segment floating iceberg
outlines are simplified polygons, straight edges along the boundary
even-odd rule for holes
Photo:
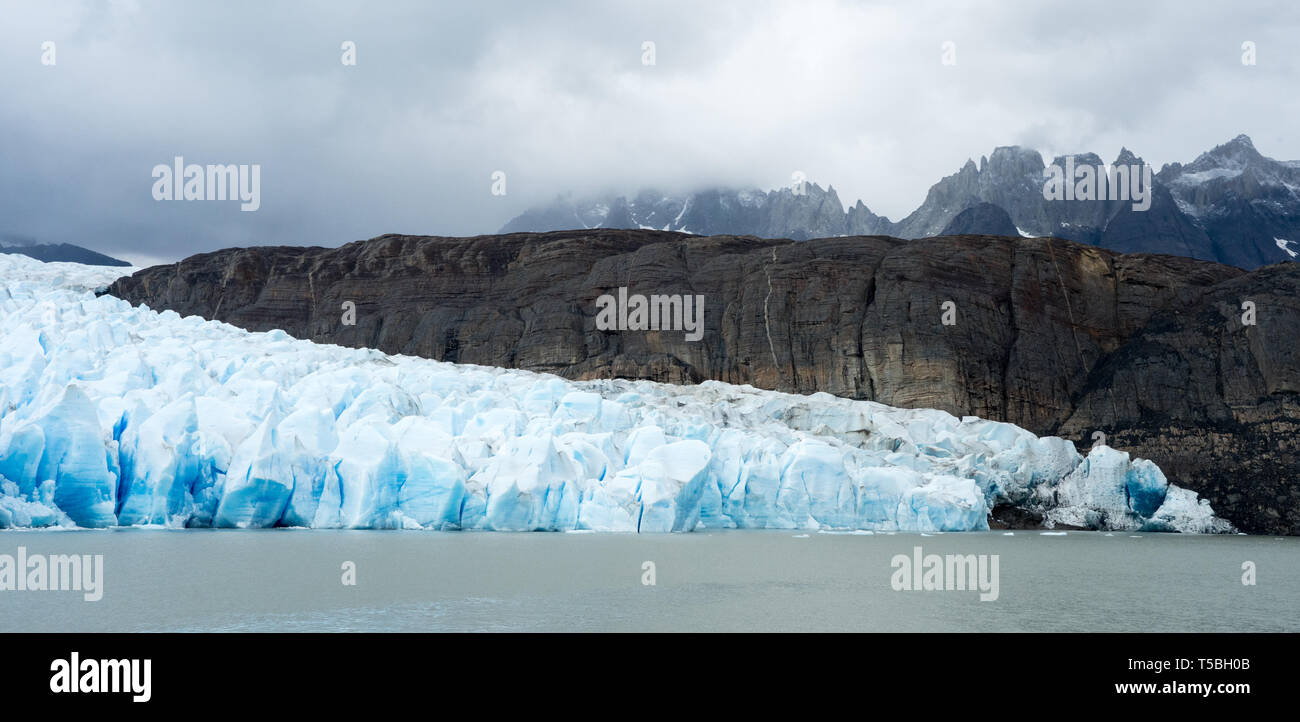
[[[446,363],[294,340],[282,332],[252,333],[216,322],[138,307],[97,293],[123,270],[42,262],[6,254],[0,260],[0,527],[151,525],[174,527],[271,527],[636,531],[664,532],[711,528],[956,531],[988,529],[989,509],[1000,503],[1042,510],[1048,523],[1131,530],[1223,531],[1230,528],[1192,493],[1169,484],[1154,464],[1102,446],[1083,458],[1068,440],[1036,436],[1016,426],[932,410],[907,410],[826,395],[799,396],[713,382],[689,386],[615,380],[571,382],[547,374]]]

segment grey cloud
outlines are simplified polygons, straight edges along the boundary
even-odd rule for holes
[[[465,235],[491,232],[516,213],[563,191],[634,190],[645,185],[684,190],[711,184],[778,186],[796,170],[897,219],[919,204],[931,183],[998,145],[1024,144],[1050,154],[1090,150],[1110,158],[1124,145],[1156,164],[1183,160],[1245,131],[1273,158],[1300,158],[1300,141],[1290,129],[1300,109],[1295,44],[1300,15],[1293,3],[1128,2],[878,3],[631,2],[627,3],[257,3],[87,2],[6,4],[0,31],[0,232],[80,244],[139,262],[168,260],[217,247],[280,243],[332,245],[389,232]],[[149,169],[178,155],[197,163],[259,163],[262,167],[262,209],[242,214],[234,203],[155,202]],[[349,69],[338,62],[344,39],[358,43],[358,66]],[[40,43],[57,42],[58,66],[40,65]],[[958,66],[940,65],[940,43],[957,42]],[[1257,42],[1258,66],[1242,67],[1240,43]],[[507,172],[508,196],[490,195],[490,174]],[[641,42],[656,42],[656,66],[641,65]]]

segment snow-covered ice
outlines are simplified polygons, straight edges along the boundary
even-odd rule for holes
[[[252,333],[216,322],[138,307],[95,292],[129,269],[43,263],[20,256],[0,255],[0,527],[152,525],[168,526],[372,528],[669,532],[708,528],[951,531],[987,529],[991,506],[1006,502],[1045,512],[1049,523],[1127,530],[1223,531],[1230,528],[1192,493],[1169,484],[1156,465],[1103,446],[1083,458],[1067,440],[1036,436],[1016,426],[932,410],[905,410],[821,394],[799,396],[713,382],[687,386],[613,380],[574,382],[546,374],[448,363],[294,340],[282,332]]]

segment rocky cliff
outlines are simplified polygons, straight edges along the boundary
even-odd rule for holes
[[[819,391],[906,407],[931,407],[1012,422],[1040,434],[1061,434],[1087,448],[1101,431],[1111,445],[1157,461],[1174,482],[1202,493],[1220,514],[1248,532],[1300,534],[1300,460],[1295,441],[1300,418],[1300,265],[1284,264],[1250,272],[1182,257],[1122,254],[1057,239],[962,236],[907,241],[879,236],[825,238],[802,242],[730,236],[698,237],[669,232],[600,229],[461,238],[386,236],[337,248],[265,247],[219,251],[143,271],[114,283],[108,292],[133,302],[224,321],[253,330],[280,328],[297,337],[460,362],[548,371],[570,378],[621,377],[684,383],[710,379],[800,393]],[[597,330],[597,298],[624,288],[631,294],[704,296],[704,338],[692,343],[681,330]]]

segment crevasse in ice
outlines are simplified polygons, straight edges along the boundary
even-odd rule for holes
[[[848,529],[946,531],[986,529],[990,507],[1004,502],[1043,511],[1048,522],[1094,528],[1223,531],[1230,527],[1193,493],[1169,484],[1155,464],[1103,446],[1082,457],[1066,439],[1036,436],[1016,426],[932,410],[906,410],[819,394],[799,396],[713,382],[692,386],[622,381],[571,382],[546,374],[446,363],[294,340],[282,332],[250,333],[224,324],[135,306],[96,292],[124,270],[40,262],[18,256],[0,256],[0,527],[152,525],[170,526],[642,531],[661,532],[714,528]]]

